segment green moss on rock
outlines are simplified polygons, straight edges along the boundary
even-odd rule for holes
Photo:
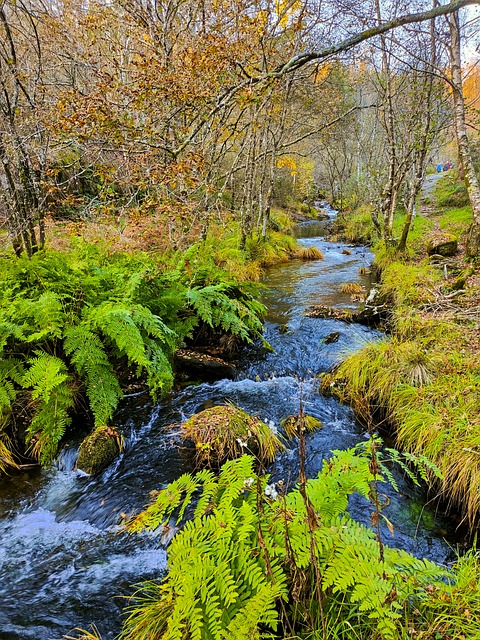
[[[444,234],[439,238],[434,238],[429,240],[426,247],[427,253],[429,255],[440,255],[446,257],[453,256],[457,253],[458,249],[458,241],[456,237],[452,235],[448,234]]]
[[[97,428],[82,441],[77,462],[77,468],[91,475],[95,475],[107,467],[117,456],[121,450],[121,437],[117,430],[111,427],[103,426]]]

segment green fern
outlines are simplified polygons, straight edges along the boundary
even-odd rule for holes
[[[127,357],[129,364],[137,365],[137,372],[147,371],[147,382],[154,396],[159,389],[162,393],[170,390],[173,383],[173,371],[167,355],[173,349],[178,339],[175,333],[168,328],[161,320],[150,311],[143,306],[128,307],[106,302],[87,311],[85,315],[85,323],[103,334],[117,349],[119,356]]]
[[[73,406],[73,391],[71,387],[72,380],[63,361],[57,357],[38,351],[35,357],[28,359],[29,368],[25,372],[21,381],[23,387],[30,390],[30,395],[34,413],[33,418],[27,430],[26,438],[34,455],[43,463],[51,461],[56,453],[59,443],[71,421],[69,413]]]
[[[296,576],[301,572],[303,583],[316,592],[317,575],[313,569],[312,552],[321,578],[323,605],[333,615],[348,620],[354,613],[371,634],[394,640],[405,610],[427,595],[426,589],[439,584],[448,573],[432,563],[419,560],[404,552],[385,547],[382,559],[374,532],[348,517],[348,496],[356,492],[368,498],[371,488],[370,453],[364,446],[345,451],[336,451],[317,477],[308,481],[305,486],[306,498],[300,487],[272,500],[265,493],[268,478],[255,475],[252,458],[246,456],[223,465],[218,479],[206,470],[191,476],[187,473],[160,493],[153,504],[128,524],[131,531],[167,527],[175,513],[177,525],[184,519],[189,504],[198,499],[192,518],[174,538],[169,550],[169,573],[162,585],[154,586],[150,583],[136,594],[122,636],[126,640],[169,640],[188,637],[201,640],[266,638],[276,631],[282,619],[280,601],[295,597],[297,610],[304,609],[306,619],[319,621],[318,604],[309,592],[300,603]],[[313,530],[309,508],[316,515]]]
[[[166,269],[159,259],[145,254],[111,253],[99,247],[80,242],[69,252],[39,252],[30,259],[0,259],[0,421],[6,441],[15,435],[14,421],[10,419],[15,402],[27,400],[32,421],[27,433],[28,445],[42,461],[51,459],[70,420],[69,414],[74,408],[74,395],[86,393],[96,426],[102,426],[109,422],[122,396],[121,384],[134,374],[147,384],[153,398],[170,390],[173,383],[172,359],[175,350],[186,336],[190,336],[203,317],[207,318],[210,309],[212,327],[248,338],[261,334],[261,307],[250,290],[233,282],[232,276],[228,276],[228,284],[218,282],[211,288],[201,269],[193,275],[186,272],[186,265]],[[63,368],[57,370],[54,387],[50,392],[35,377],[39,371],[33,354],[52,354],[47,376],[53,375],[53,362],[63,361]],[[226,277],[218,268],[215,274],[216,279]],[[189,287],[193,282],[192,303],[189,297]]]
[[[203,480],[208,488],[208,509],[212,508],[210,515],[203,515],[197,507],[194,518],[186,523],[181,534],[175,537],[170,548],[169,560],[170,570],[167,584],[132,608],[122,636],[131,640],[161,638],[170,640],[187,636],[193,638],[218,640],[233,637],[240,638],[259,637],[259,624],[275,631],[279,620],[276,601],[287,594],[285,576],[278,562],[273,559],[268,568],[258,540],[258,518],[255,501],[240,499],[245,490],[245,478],[240,475],[235,478],[234,487],[224,484],[237,467],[247,473],[252,472],[252,460],[244,456],[237,465],[225,464],[219,479],[215,479],[210,472],[202,472],[194,478],[185,475],[157,499],[155,513],[151,510],[144,521],[149,526],[160,521],[182,503],[181,513],[186,503],[180,499],[184,493],[188,502]],[[135,520],[132,528],[138,531],[141,520]],[[162,615],[157,619],[158,611],[169,616]],[[202,508],[207,508],[204,501]]]
[[[203,322],[212,328],[218,329],[239,337],[244,340],[250,341],[255,337],[261,337],[262,325],[260,318],[265,311],[264,307],[251,296],[228,284],[217,284],[200,287],[192,287],[187,294],[187,302]]]
[[[64,334],[64,349],[76,372],[85,382],[86,391],[94,418],[96,427],[107,424],[123,395],[112,365],[106,353],[101,339],[84,325],[68,327]]]

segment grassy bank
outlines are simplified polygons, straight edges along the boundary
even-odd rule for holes
[[[471,211],[466,202],[462,187],[448,177],[441,180],[431,199],[428,219],[417,217],[408,255],[398,256],[381,249],[376,256],[382,268],[380,294],[392,307],[391,335],[379,343],[368,345],[361,351],[351,356],[335,371],[324,378],[323,386],[351,404],[365,422],[372,425],[384,421],[392,428],[399,448],[425,456],[437,465],[442,473],[440,492],[443,498],[451,502],[473,526],[477,525],[480,505],[480,328],[478,315],[480,271],[478,266],[465,263],[462,254],[462,242],[471,219]],[[459,242],[459,252],[454,257],[436,259],[426,256],[426,246],[431,238],[441,238],[444,233],[456,235]],[[401,216],[396,224],[401,227]]]

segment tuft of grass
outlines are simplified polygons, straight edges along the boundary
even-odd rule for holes
[[[76,628],[72,631],[76,634],[72,636],[68,635],[63,636],[64,640],[101,640],[101,636],[96,626],[92,624],[91,627],[91,631],[79,628]]]
[[[269,427],[260,420],[231,405],[208,408],[193,416],[181,426],[182,438],[193,441],[196,449],[196,461],[199,466],[217,466],[226,460],[240,457],[246,453],[253,454],[260,462],[273,461],[278,452],[284,449],[284,445]]]
[[[415,609],[411,613],[409,621],[404,638],[415,638],[419,640],[462,639],[475,640],[480,638],[480,609],[479,604],[480,582],[480,554],[473,548],[457,560],[451,571],[452,580],[429,589],[429,597],[422,599]]]
[[[313,416],[306,414],[302,414],[300,415],[291,415],[282,420],[280,425],[288,438],[297,437],[302,433],[310,433],[322,428],[323,426],[321,421]]]
[[[426,303],[433,301],[433,295],[431,291],[435,285],[441,278],[440,272],[427,263],[413,264],[406,264],[402,262],[396,261],[385,266],[382,275],[381,293],[383,297],[389,300],[397,307],[411,306],[417,303]]]
[[[370,425],[381,416],[392,426],[399,446],[414,454],[425,456],[439,468],[442,474],[441,489],[443,495],[459,508],[472,524],[477,520],[480,509],[480,414],[479,409],[480,387],[480,356],[473,356],[468,350],[469,332],[453,323],[445,321],[439,323],[405,311],[403,316],[397,316],[393,339],[367,345],[363,350],[350,356],[335,371],[322,377],[321,386],[324,391],[333,393],[342,400],[350,403],[364,422]]]
[[[300,247],[294,250],[294,257],[303,260],[320,260],[324,259],[324,255],[321,250],[316,247],[312,246],[313,247]]]
[[[280,208],[271,208],[271,220],[274,228],[275,228],[279,231],[288,231],[292,227],[294,223],[291,215],[287,210]]]
[[[9,437],[5,433],[0,433],[0,474],[7,473],[8,470],[18,468],[18,466],[15,461],[15,456],[12,443]]]
[[[464,206],[460,208],[452,208],[445,211],[439,219],[440,229],[449,234],[459,237],[467,230],[472,221],[472,211],[471,206]]]
[[[453,177],[450,175],[439,180],[435,186],[434,195],[437,205],[442,208],[455,208],[466,207],[469,203],[468,193],[464,181],[456,182]]]
[[[340,289],[342,293],[349,294],[357,294],[364,293],[364,289],[363,288],[359,283],[351,282],[346,282],[341,285]]]
[[[360,244],[371,245],[376,239],[376,234],[372,219],[372,207],[368,206],[362,206],[353,211],[345,212],[339,215],[335,223],[335,231],[341,235],[345,240],[353,244]]]

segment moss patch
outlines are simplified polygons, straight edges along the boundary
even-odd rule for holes
[[[77,468],[91,475],[95,475],[107,467],[117,456],[121,450],[121,437],[117,430],[111,427],[102,426],[97,428],[83,440],[81,444],[77,464]]]

